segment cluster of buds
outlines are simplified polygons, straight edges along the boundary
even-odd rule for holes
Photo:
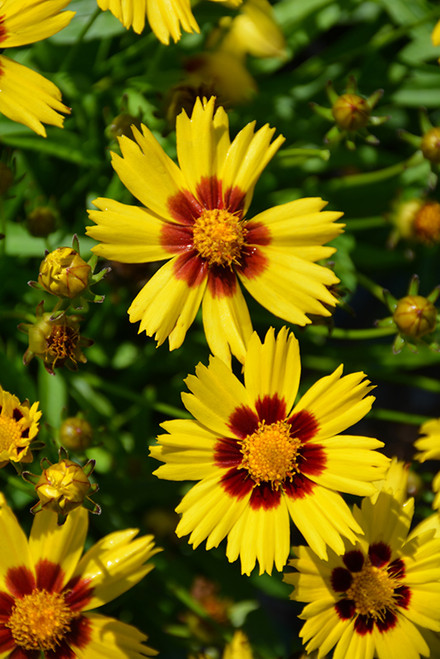
[[[83,347],[90,346],[93,342],[80,334],[80,326],[88,307],[88,302],[102,302],[105,297],[92,294],[90,287],[102,279],[110,268],[105,268],[98,273],[93,273],[98,259],[95,255],[87,262],[80,256],[78,240],[75,235],[72,247],[61,247],[47,254],[40,266],[38,278],[38,282],[28,282],[35,288],[45,291],[58,298],[57,302],[51,312],[44,312],[44,300],[38,304],[33,322],[19,325],[19,329],[27,333],[30,342],[22,360],[27,366],[33,357],[41,358],[48,373],[54,374],[56,368],[66,367],[72,370],[77,370],[79,362],[84,364],[87,360],[82,351]]]
[[[357,94],[357,85],[354,77],[349,77],[346,92],[339,96],[334,89],[331,81],[327,82],[326,91],[331,107],[326,108],[314,103],[310,104],[313,111],[334,124],[324,137],[324,143],[331,144],[344,140],[347,147],[351,150],[355,149],[355,137],[360,136],[367,143],[374,145],[379,143],[377,138],[368,132],[367,127],[379,125],[387,121],[388,116],[372,116],[372,110],[383,95],[383,90],[377,90],[367,98]]]
[[[396,327],[397,333],[393,346],[393,353],[399,353],[405,345],[415,353],[419,344],[427,345],[430,349],[438,351],[440,347],[435,340],[427,341],[425,337],[433,334],[439,325],[440,319],[440,314],[435,307],[435,303],[440,294],[440,286],[438,286],[426,297],[419,295],[419,278],[415,274],[410,281],[407,295],[399,299],[394,298],[389,291],[384,290],[385,300],[392,315],[376,322],[377,327]]]
[[[45,457],[41,462],[42,472],[39,476],[30,472],[23,472],[23,478],[34,485],[39,501],[31,508],[31,512],[35,514],[44,509],[54,511],[58,516],[58,523],[62,524],[69,513],[77,507],[82,506],[96,514],[100,514],[101,510],[98,504],[92,501],[90,497],[98,490],[98,485],[89,481],[95,465],[95,460],[90,460],[83,466],[69,459],[67,451],[61,447],[59,451],[59,461],[53,464]]]

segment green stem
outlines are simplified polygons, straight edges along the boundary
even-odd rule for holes
[[[68,70],[72,62],[76,56],[82,45],[84,38],[98,16],[102,12],[98,6],[97,8],[85,25],[81,31],[75,44],[69,51],[67,55],[61,65],[58,71],[64,71]]]
[[[330,157],[330,152],[328,149],[308,148],[301,148],[291,147],[278,152],[278,158],[284,160],[284,159],[300,157],[305,157],[309,158],[314,157],[318,157],[323,160],[328,161]]]
[[[381,373],[380,378],[387,381],[397,383],[406,386],[415,387],[429,392],[440,393],[440,381],[432,378],[415,374],[408,376],[401,373],[396,374],[388,373]]]
[[[5,237],[1,238],[0,236],[0,255],[3,256],[6,254],[6,218],[4,212],[4,205],[3,198],[4,197],[0,196],[0,233]]]
[[[357,277],[358,283],[371,293],[375,297],[384,304],[386,305],[386,302],[383,290],[384,288],[374,282],[366,276],[361,273],[357,272]]]
[[[411,157],[406,160],[391,166],[382,169],[364,173],[345,176],[335,179],[331,183],[331,188],[334,190],[377,183],[399,175],[409,168],[423,163],[423,155],[421,151],[416,151]]]
[[[317,335],[326,335],[330,338],[341,340],[362,340],[379,338],[396,334],[396,330],[395,326],[383,328],[353,329],[348,329],[336,328],[330,329],[323,326],[312,326],[306,330]]]
[[[403,412],[395,410],[390,410],[381,408],[375,409],[373,408],[369,414],[370,417],[385,421],[403,423],[419,426],[426,422],[430,417]]]
[[[382,216],[376,216],[372,217],[363,218],[355,219],[350,219],[346,220],[347,228],[351,231],[358,231],[367,230],[371,228],[382,227],[386,225],[386,222]]]

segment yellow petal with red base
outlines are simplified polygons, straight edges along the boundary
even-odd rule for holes
[[[128,659],[141,659],[146,656],[156,656],[158,652],[143,644],[148,640],[148,637],[132,626],[114,619],[94,613],[90,613],[86,616],[91,624],[91,637],[85,649],[75,647],[75,656],[79,659]]]

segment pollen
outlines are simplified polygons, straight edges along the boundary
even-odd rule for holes
[[[65,602],[63,595],[37,589],[30,594],[16,600],[10,616],[5,626],[9,628],[16,644],[25,650],[54,651],[70,630],[70,622],[79,615],[71,610]]]
[[[11,446],[15,445],[21,440],[22,434],[19,426],[15,419],[5,416],[0,416],[0,452],[9,450]]]
[[[259,423],[257,431],[243,439],[241,450],[243,457],[240,467],[246,469],[257,485],[263,482],[269,482],[276,491],[284,481],[295,473],[299,473],[298,461],[298,453],[302,443],[296,438],[290,436],[291,425],[284,421],[280,421],[267,425],[264,421]]]
[[[376,619],[380,619],[387,610],[391,610],[396,608],[396,602],[394,596],[394,591],[397,584],[395,580],[389,575],[387,571],[374,566],[367,560],[361,570],[362,571],[352,573],[352,584],[345,594],[348,598],[354,601],[357,612],[362,615],[368,615]]]
[[[79,334],[76,329],[67,325],[55,325],[53,328],[51,333],[47,340],[46,352],[50,355],[55,358],[53,364],[54,368],[56,363],[59,359],[63,362],[69,359],[76,363],[76,350],[79,338]]]
[[[421,242],[428,244],[432,244],[440,242],[440,204],[437,202],[427,202],[419,209],[415,217],[413,228],[415,235]]]
[[[196,219],[193,229],[193,243],[194,247],[202,258],[206,259],[209,265],[215,265],[226,266],[231,268],[233,263],[239,264],[241,252],[244,244],[247,231],[242,221],[234,214],[222,209],[214,209],[212,210],[206,210]]]

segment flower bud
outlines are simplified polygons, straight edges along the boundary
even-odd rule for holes
[[[55,231],[56,225],[56,215],[53,209],[47,206],[35,208],[27,217],[27,227],[30,234],[36,237],[46,237]]]
[[[437,312],[435,306],[425,297],[418,295],[408,295],[399,300],[393,315],[393,319],[400,333],[406,336],[415,338],[419,338],[434,331],[436,324],[436,318]]]
[[[54,369],[65,366],[72,370],[76,370],[78,362],[86,363],[87,359],[81,351],[81,347],[91,345],[92,341],[80,335],[80,327],[77,317],[63,315],[53,320],[51,313],[43,313],[34,324],[26,326],[29,338],[29,346],[25,353],[23,360],[26,366],[34,356],[40,357],[49,373],[53,373]]]
[[[414,219],[413,230],[414,236],[420,241],[427,244],[440,243],[440,203],[432,201],[423,203],[417,212]]]
[[[347,93],[338,97],[334,103],[331,111],[337,125],[341,130],[352,131],[356,131],[367,126],[370,118],[371,110],[368,102],[357,94]]]
[[[33,512],[37,512],[42,509],[49,509],[63,517],[76,508],[84,504],[89,495],[97,490],[97,486],[90,483],[89,477],[94,467],[94,461],[90,461],[83,467],[68,459],[60,459],[58,463],[52,464],[46,459],[48,466],[44,469],[35,486],[39,501],[33,508]],[[93,507],[97,506],[91,502]]]
[[[83,451],[89,447],[92,441],[93,431],[89,422],[80,417],[68,417],[62,424],[60,430],[60,442],[66,449],[77,451]]]
[[[91,272],[91,268],[72,247],[60,247],[47,255],[40,265],[40,270],[38,278],[38,282],[51,294],[61,297],[75,298],[87,289]]]
[[[423,135],[420,148],[421,148],[424,157],[432,163],[435,164],[440,164],[440,127],[434,127],[430,129]]]
[[[141,121],[137,118],[127,113],[123,112],[112,120],[108,127],[106,131],[110,137],[114,138],[122,136],[126,136],[133,140],[133,136],[132,127],[134,126],[140,130],[141,128]]]

